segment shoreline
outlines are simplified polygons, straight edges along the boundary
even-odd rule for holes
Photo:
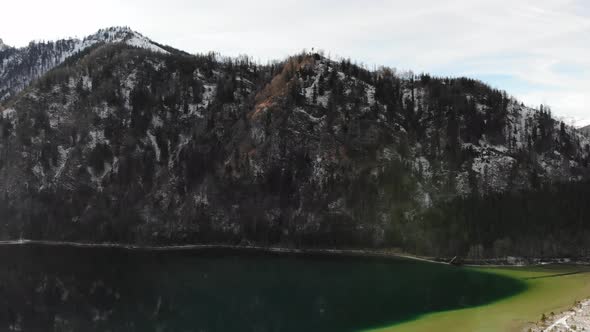
[[[364,249],[307,248],[292,248],[273,246],[240,245],[212,244],[159,245],[141,245],[118,243],[96,243],[65,241],[37,240],[21,239],[0,241],[0,246],[21,245],[41,245],[86,248],[109,248],[138,251],[175,251],[209,249],[246,250],[270,253],[299,254],[318,254],[386,258],[398,258],[437,264],[452,265],[452,258],[441,258],[420,256],[394,250]],[[503,258],[481,259],[476,260],[468,259],[463,260],[459,266],[472,267],[525,267],[557,264],[576,265],[590,265],[590,258],[574,260],[567,258],[534,258],[512,257],[508,256]]]
[[[301,254],[320,254],[365,257],[388,258],[399,258],[437,264],[450,265],[448,262],[440,260],[424,257],[384,250],[352,249],[304,248],[291,248],[270,246],[270,247],[251,245],[202,244],[172,245],[164,245],[160,246],[148,245],[139,245],[116,243],[94,243],[63,241],[35,240],[22,239],[16,240],[0,241],[0,246],[23,245],[40,245],[83,248],[108,248],[138,251],[179,251],[188,250],[211,249],[244,250],[264,252],[268,253]]]
[[[575,331],[579,329],[584,331],[590,328],[590,299],[586,299],[581,301],[577,301],[572,307],[557,314],[551,313],[548,316],[542,315],[548,319],[534,323],[532,327],[528,327],[531,332],[560,332]]]

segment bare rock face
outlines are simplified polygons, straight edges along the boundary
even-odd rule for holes
[[[420,220],[453,198],[528,190],[546,183],[577,182],[588,177],[589,139],[576,130],[552,119],[549,108],[529,109],[500,92],[471,79],[441,79],[423,75],[397,74],[387,69],[372,72],[345,61],[334,61],[317,54],[301,54],[274,65],[261,66],[247,58],[221,59],[213,54],[191,55],[154,42],[127,28],[110,28],[83,39],[36,44],[0,52],[0,218],[10,221],[0,226],[0,237],[171,244],[176,243],[223,243],[298,246],[407,246],[428,242]],[[435,243],[423,250],[438,250]]]

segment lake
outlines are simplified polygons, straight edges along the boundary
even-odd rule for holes
[[[272,331],[362,331],[412,321],[426,314],[484,305],[526,291],[526,283],[518,279],[485,271],[403,259],[344,256],[340,255],[278,254],[229,249],[159,250],[132,250],[117,248],[88,248],[25,244],[0,246],[0,330],[51,331]]]

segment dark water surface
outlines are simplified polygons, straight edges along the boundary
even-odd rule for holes
[[[387,259],[318,255],[273,254],[232,250],[203,250],[147,251],[106,248],[84,248],[35,245],[0,245],[0,331],[18,330],[25,331],[295,331],[357,331],[417,318],[421,314],[484,304],[522,291],[526,287],[520,281],[466,269],[399,259]]]

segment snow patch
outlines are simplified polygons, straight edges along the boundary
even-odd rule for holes
[[[147,134],[148,137],[154,149],[156,155],[156,159],[159,163],[160,160],[161,152],[159,147],[157,143],[156,137],[150,132],[152,131],[148,131]]]
[[[311,121],[315,123],[318,123],[322,121],[325,117],[325,115],[320,118],[312,116],[303,109],[301,108],[295,108],[294,111],[305,116],[306,117]]]
[[[59,156],[58,163],[54,177],[54,179],[58,179],[61,175],[64,169],[68,159],[69,155],[69,153],[72,149],[73,148],[64,149],[62,145],[58,146],[58,152]]]

